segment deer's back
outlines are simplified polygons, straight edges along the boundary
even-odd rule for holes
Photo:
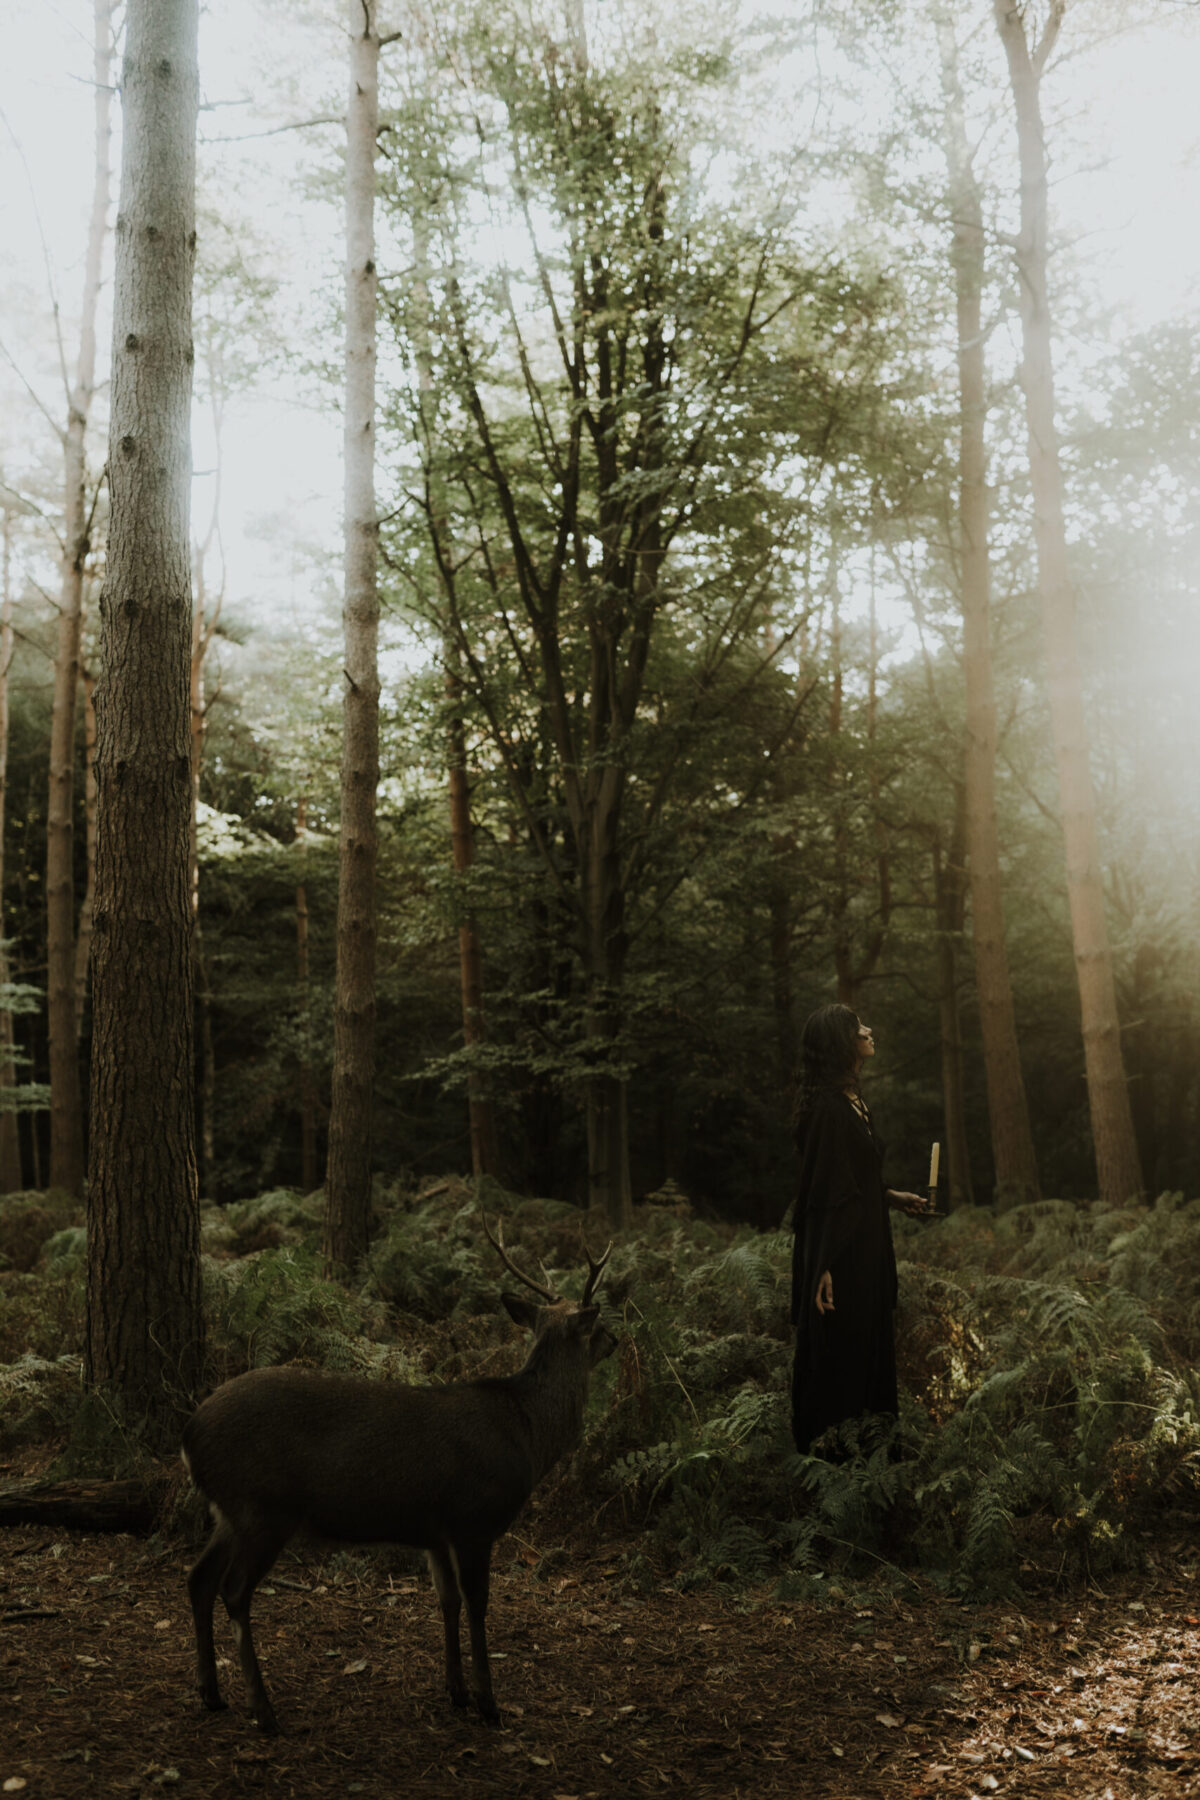
[[[251,1371],[221,1386],[198,1408],[184,1432],[184,1452],[197,1487],[235,1525],[266,1513],[323,1534],[353,1541],[392,1541],[425,1547],[466,1535],[495,1538],[511,1523],[531,1490],[532,1472],[528,1435],[516,1400],[502,1380],[434,1388],[358,1380],[289,1368]]]

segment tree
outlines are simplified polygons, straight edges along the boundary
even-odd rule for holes
[[[370,1227],[371,1132],[375,1025],[377,805],[379,766],[378,582],[378,525],[375,496],[376,263],[374,230],[379,50],[376,0],[349,0],[350,70],[345,179],[346,230],[344,612],[346,652],[341,793],[339,882],[333,1067],[326,1178],[325,1259],[331,1269],[353,1269],[367,1251]]]
[[[495,1105],[490,1089],[475,1060],[480,1046],[486,1042],[482,943],[477,918],[468,903],[458,926],[460,979],[464,1045],[468,1054],[467,1097],[473,1175],[499,1175],[499,1151]],[[452,862],[457,875],[466,880],[475,861],[475,840],[471,809],[471,783],[462,706],[463,686],[460,652],[452,632],[442,648],[447,709],[446,746]],[[427,217],[418,209],[413,220],[415,298],[411,339],[419,386],[420,427],[428,459],[439,424],[429,317],[429,238]],[[443,506],[436,491],[431,487],[429,501],[435,541],[444,541],[447,530]]]
[[[6,818],[9,735],[9,682],[14,646],[12,579],[12,508],[6,497],[0,513],[0,653],[0,989],[9,987],[10,977],[3,904],[4,870],[4,834]],[[0,1005],[0,1193],[14,1192],[23,1186],[17,1127],[16,1096],[16,1051],[11,1007]]]
[[[953,10],[939,4],[935,15],[944,105],[943,141],[948,171],[957,334],[959,398],[959,578],[963,625],[963,665],[966,697],[965,828],[976,979],[997,1196],[1005,1203],[1021,1203],[1039,1196],[1038,1170],[1022,1073],[1006,947],[995,797],[996,710],[991,651],[989,525],[986,440],[987,396],[983,310],[986,242],[982,202],[966,128]]]
[[[68,415],[62,438],[64,465],[64,504],[61,581],[51,729],[46,881],[49,1051],[51,1102],[50,1183],[78,1195],[84,1175],[84,1147],[77,1044],[73,831],[75,745],[85,566],[90,551],[91,523],[86,465],[86,433],[96,380],[96,326],[110,190],[109,163],[113,0],[95,0],[93,60],[95,135],[93,194],[86,255],[77,372],[67,397]]]
[[[198,1203],[194,1142],[191,908],[189,890],[190,749],[189,690],[191,643],[189,510],[196,117],[198,92],[196,0],[129,0],[121,89],[124,121],[120,201],[117,221],[109,469],[111,508],[107,569],[101,600],[100,671],[96,694],[97,863],[93,939],[92,1123],[89,1170],[86,1366],[89,1383],[114,1389],[127,1418],[142,1420],[152,1440],[173,1439],[180,1411],[191,1405],[203,1362]]]
[[[818,274],[803,266],[782,207],[766,232],[748,232],[693,181],[725,65],[656,54],[653,25],[638,22],[593,65],[577,9],[564,37],[546,7],[531,37],[524,13],[493,14],[453,52],[472,83],[438,183],[430,182],[397,126],[387,136],[400,211],[438,198],[435,345],[448,425],[419,495],[438,588],[414,578],[411,540],[389,548],[390,565],[411,579],[439,643],[456,642],[466,705],[489,738],[519,815],[519,841],[542,865],[542,911],[577,982],[559,1013],[559,1080],[582,1095],[587,1131],[587,1196],[620,1228],[631,1216],[628,1083],[637,1053],[628,1029],[631,955],[702,853],[713,818],[750,807],[767,786],[774,744],[755,739],[745,787],[723,790],[702,745],[724,750],[753,709],[750,697],[784,679],[791,701],[786,737],[801,699],[783,671],[797,632],[789,560],[809,518],[805,461],[823,465],[849,433],[855,350],[871,333],[871,308],[842,270]],[[459,144],[474,120],[486,141],[485,191],[529,244],[524,266],[482,267],[458,221],[469,216]],[[844,331],[838,377],[825,386],[815,368],[835,317]],[[399,333],[411,344],[410,296],[388,292]],[[774,607],[785,623],[767,651],[763,628]]]
[[[1101,1198],[1115,1206],[1142,1191],[1142,1178],[1123,1061],[1115,982],[1105,912],[1103,880],[1076,619],[1076,597],[1071,572],[1064,513],[1064,487],[1056,420],[1052,318],[1048,285],[1048,179],[1041,97],[1042,76],[1059,35],[1067,0],[1049,0],[1043,27],[1037,32],[1033,6],[994,0],[994,15],[1008,64],[1015,109],[1020,168],[1020,227],[1014,250],[1019,282],[1024,361],[1022,366],[1039,585],[1047,655],[1048,698],[1058,775],[1067,879],[1093,1140]]]

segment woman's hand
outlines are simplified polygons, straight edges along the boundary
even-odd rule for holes
[[[904,1191],[888,1190],[887,1197],[890,1204],[912,1217],[928,1216],[931,1211],[931,1204],[925,1197]]]
[[[834,1310],[832,1276],[828,1268],[822,1275],[817,1287],[815,1301],[818,1312],[823,1315]]]

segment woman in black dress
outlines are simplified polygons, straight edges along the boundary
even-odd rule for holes
[[[883,1148],[858,1085],[862,1066],[875,1052],[872,1032],[848,1006],[828,1005],[811,1014],[804,1027],[796,1135],[801,1164],[793,1259],[792,1320],[797,1332],[792,1398],[794,1438],[802,1454],[827,1427],[864,1413],[898,1414],[893,1314],[897,1296],[896,1263],[888,1214],[892,1205],[914,1216],[928,1211],[928,1203],[918,1195],[885,1188],[882,1176]]]

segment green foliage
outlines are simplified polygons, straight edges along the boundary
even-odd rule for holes
[[[1200,1381],[1192,1355],[1200,1264],[1200,1204],[1165,1195],[1156,1205],[1114,1211],[1049,1201],[1001,1215],[965,1211],[923,1225],[899,1220],[901,1307],[896,1321],[903,1401],[900,1421],[848,1421],[808,1456],[797,1456],[789,1432],[791,1238],[701,1222],[675,1189],[638,1211],[634,1229],[614,1246],[600,1300],[619,1351],[596,1370],[583,1441],[571,1467],[538,1504],[578,1508],[629,1541],[633,1581],[775,1583],[784,1594],[816,1593],[829,1570],[895,1582],[919,1576],[966,1595],[1004,1592],[1026,1581],[1072,1579],[1135,1564],[1169,1508],[1200,1506]],[[475,1185],[451,1177],[417,1198],[403,1185],[378,1195],[379,1231],[358,1293],[322,1278],[318,1260],[319,1199],[276,1190],[205,1219],[211,1382],[246,1368],[290,1360],[392,1380],[455,1380],[514,1369],[527,1348],[497,1304],[510,1282],[483,1237]],[[98,1466],[131,1438],[102,1395],[79,1407],[83,1232],[72,1222],[38,1246],[36,1273],[0,1273],[0,1416],[7,1445],[69,1436],[71,1467]],[[599,1249],[600,1223],[559,1202],[520,1199],[489,1183],[486,1201],[516,1264],[564,1293],[581,1291],[584,1241]]]
[[[52,1360],[28,1350],[13,1362],[0,1366],[0,1451],[10,1451],[28,1443],[63,1438],[70,1428],[72,1417],[82,1395],[80,1358],[63,1354]]]
[[[255,1252],[238,1260],[223,1263],[204,1258],[205,1295],[210,1334],[210,1354],[219,1379],[243,1369],[292,1361],[344,1371],[362,1370],[380,1362],[371,1333],[379,1327],[378,1314],[346,1293],[344,1288],[320,1276],[314,1252],[303,1248],[288,1247]]]
[[[614,1411],[596,1430],[586,1452],[629,1525],[638,1525],[678,1578],[753,1579],[768,1565],[795,1592],[833,1561],[915,1568],[959,1592],[1000,1592],[1023,1579],[1097,1573],[1135,1561],[1163,1506],[1200,1501],[1200,1383],[1189,1363],[1200,1240],[1200,1209],[1168,1196],[1156,1206],[1113,1213],[1051,1201],[997,1217],[968,1211],[932,1225],[898,1227],[904,1248],[898,1333],[904,1401],[901,1422],[847,1422],[815,1456],[797,1457],[790,1443],[786,1397],[791,1351],[784,1329],[789,1241],[781,1235],[741,1239],[715,1253],[677,1226],[672,1303],[663,1306],[639,1283],[627,1311],[628,1336]]]

